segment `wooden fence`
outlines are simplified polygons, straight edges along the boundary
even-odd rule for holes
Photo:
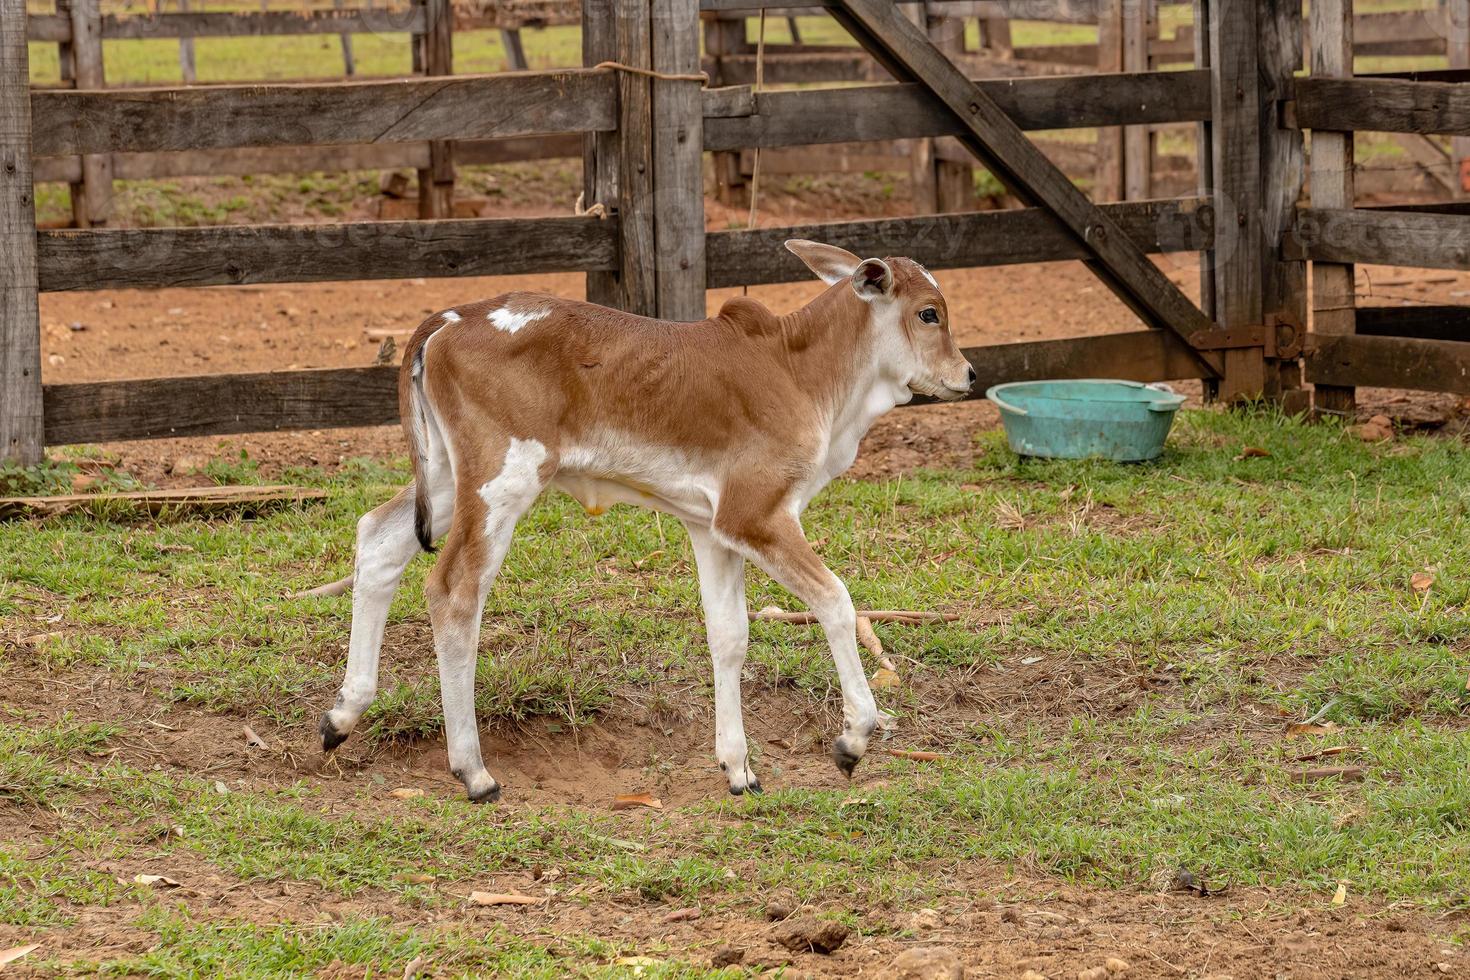
[[[559,0],[456,10],[450,0],[412,0],[401,6],[326,9],[224,13],[186,11],[135,15],[100,15],[96,0],[58,0],[58,14],[32,14],[27,24],[28,39],[60,46],[64,87],[105,88],[102,41],[153,38],[178,39],[185,83],[193,83],[194,38],[338,35],[343,46],[346,75],[355,74],[350,38],[361,33],[407,33],[416,74],[452,74],[453,31],[499,29],[512,70],[526,70],[521,28],[578,24],[580,4]],[[967,74],[982,78],[1066,72],[1139,72],[1194,62],[1198,40],[1193,24],[1180,25],[1172,38],[1160,38],[1161,11],[1179,6],[1154,0],[900,0],[905,10]],[[104,226],[109,218],[112,180],[325,170],[414,168],[419,173],[419,217],[451,217],[456,166],[580,156],[582,140],[573,133],[509,139],[262,147],[38,157],[33,164],[37,181],[64,181],[71,186],[74,226]],[[833,171],[910,170],[915,209],[922,214],[967,209],[974,194],[974,159],[951,138],[812,146],[795,144],[766,151],[760,165],[767,174]],[[1074,176],[1089,178],[1095,200],[1147,200],[1161,192],[1177,193],[1194,165],[1185,157],[1158,158],[1156,136],[1174,124],[1156,123],[1099,128],[1094,147],[1051,142],[1047,152]],[[1463,0],[1444,0],[1434,9],[1358,15],[1353,22],[1358,56],[1448,56],[1453,64],[1470,66],[1470,43],[1452,28]],[[887,70],[862,47],[800,42],[795,15],[823,15],[831,4],[773,9],[769,13],[788,22],[798,41],[765,44],[762,57],[766,85],[889,80]],[[746,0],[701,0],[704,49],[700,64],[717,87],[753,83],[757,46],[751,39],[753,6]],[[1418,134],[1397,134],[1398,139],[1435,188],[1458,197],[1470,186],[1470,140],[1455,139],[1449,154]],[[1013,45],[1012,20],[1098,26],[1096,42],[1053,45]],[[726,203],[745,203],[755,151],[745,148],[713,155],[718,189]],[[978,23],[980,47],[968,45],[966,22]]]
[[[1462,210],[1373,210],[1353,207],[1349,129],[1470,135],[1470,105],[1458,74],[1416,79],[1351,77],[1348,0],[1314,2],[1313,77],[1295,78],[1303,50],[1301,0],[1198,0],[1195,69],[973,81],[889,0],[828,0],[827,7],[897,82],[768,93],[603,69],[354,82],[116,90],[29,90],[23,0],[0,0],[0,446],[6,459],[35,461],[46,444],[385,423],[396,418],[395,369],[384,367],[43,385],[37,298],[40,291],[585,271],[589,299],[638,313],[688,320],[703,317],[707,287],[803,280],[810,275],[779,243],[794,236],[825,240],[863,254],[905,254],[937,269],[1080,259],[1141,318],[1146,328],[1113,335],[969,348],[980,383],[1087,375],[1153,380],[1200,378],[1224,399],[1268,397],[1302,408],[1301,370],[1327,389],[1325,408],[1342,411],[1341,389],[1360,383],[1469,391],[1470,345],[1420,325],[1412,337],[1387,334],[1395,317],[1379,313],[1371,331],[1353,332],[1350,268],[1342,303],[1343,269],[1363,260],[1470,269],[1470,216]],[[583,143],[586,200],[606,206],[607,217],[449,220],[177,229],[40,231],[34,228],[32,159],[273,147],[398,146],[542,136],[574,133]],[[705,233],[702,167],[704,151],[952,136],[1027,205],[1023,209]],[[1023,135],[1028,130],[1160,123],[1196,124],[1204,146],[1200,192],[1178,199],[1096,205]],[[699,20],[693,5],[674,0],[585,0],[582,58],[670,74],[690,73],[699,66]],[[1163,251],[1204,251],[1201,305],[1190,302],[1146,256]],[[1312,207],[1297,207],[1305,176],[1302,129],[1314,129]],[[1308,261],[1316,263],[1316,330],[1306,335]]]

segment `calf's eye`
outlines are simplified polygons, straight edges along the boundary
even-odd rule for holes
[[[925,308],[919,312],[919,318],[922,322],[930,324],[938,324],[939,318],[936,309],[931,308]]]

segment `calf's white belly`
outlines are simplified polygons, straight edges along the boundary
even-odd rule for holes
[[[713,475],[688,467],[689,461],[668,450],[652,449],[619,446],[611,449],[575,449],[563,452],[560,466],[551,484],[576,499],[590,513],[597,514],[618,503],[633,504],[706,525],[711,522],[718,505],[720,481]]]

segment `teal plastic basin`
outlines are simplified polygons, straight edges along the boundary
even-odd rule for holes
[[[1021,456],[1080,459],[1099,457],[1119,461],[1144,461],[1159,457],[1178,407],[1186,400],[1184,396],[1131,381],[1090,379],[1007,383],[988,388],[987,397],[999,407],[1010,448]]]

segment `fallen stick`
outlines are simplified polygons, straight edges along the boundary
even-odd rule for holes
[[[349,575],[342,579],[310,589],[288,594],[287,598],[294,599],[313,597],[328,597],[340,595],[351,590],[354,582],[354,575]]]
[[[1351,766],[1349,767],[1336,767],[1316,768],[1292,773],[1291,778],[1295,781],[1304,782],[1335,778],[1345,781],[1360,781],[1364,778],[1366,771],[1365,767]]]
[[[858,610],[856,615],[867,619],[871,622],[891,622],[912,625],[935,621],[951,622],[960,619],[960,614],[913,610]],[[759,611],[748,611],[748,620],[753,621],[770,621],[797,624],[816,624],[818,620],[812,612],[792,612],[764,609]]]
[[[240,510],[248,511],[275,505],[296,504],[325,499],[328,494],[322,489],[291,486],[213,486],[208,487],[91,494],[0,498],[0,520],[29,517],[49,517],[80,510],[139,511],[154,514],[166,511],[181,511],[209,513]]]
[[[874,630],[870,618],[859,614],[856,621],[856,636],[858,641],[869,653],[878,658],[882,658],[884,653],[881,642]]]

